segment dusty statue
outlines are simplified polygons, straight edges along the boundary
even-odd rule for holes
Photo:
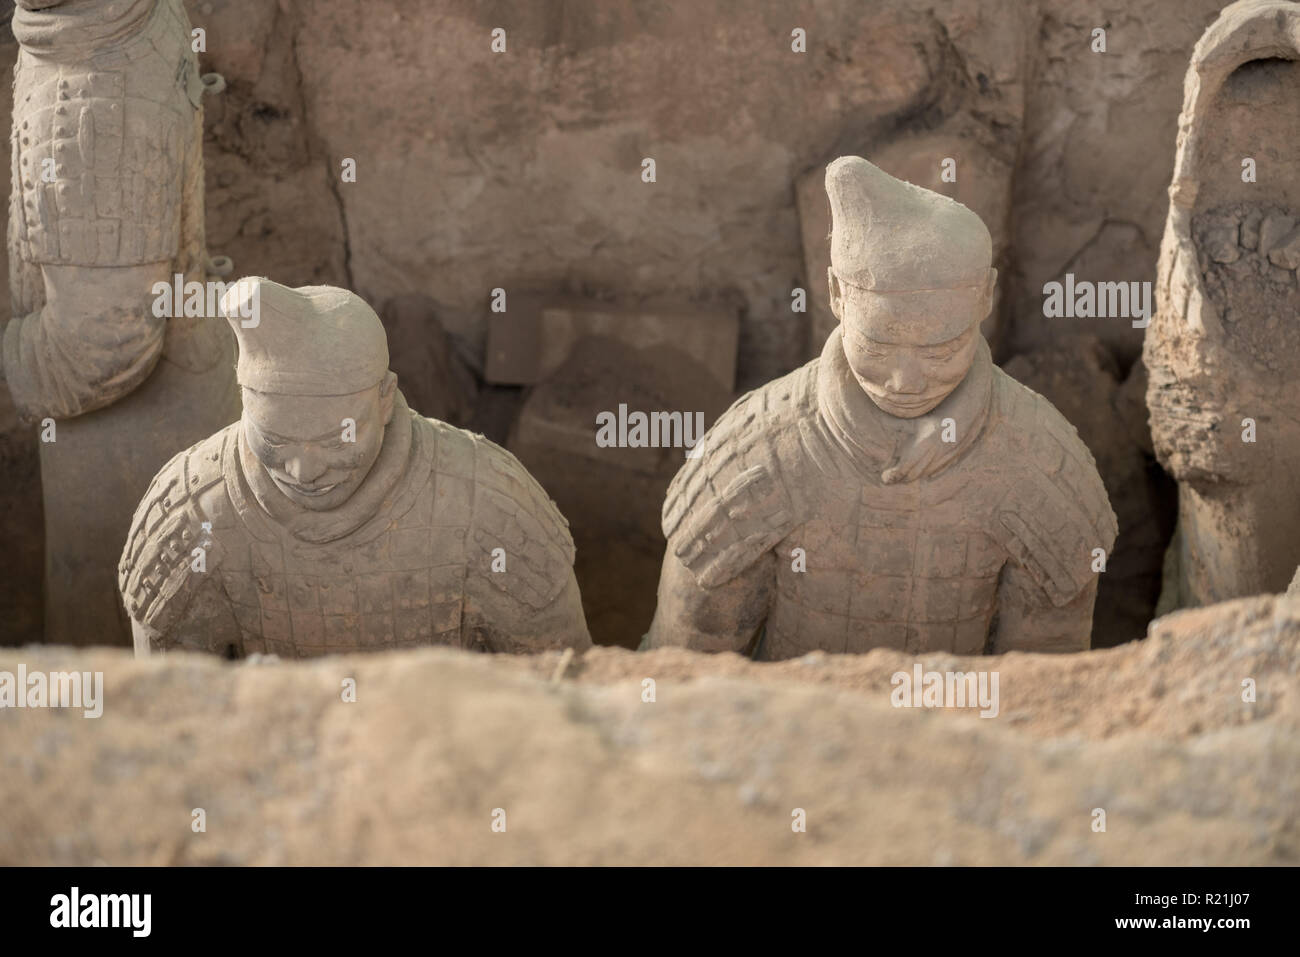
[[[209,264],[204,240],[201,96],[222,84],[217,76],[199,77],[185,12],[178,0],[19,0],[12,26],[20,45],[15,72],[9,238],[12,314],[3,338],[3,373],[18,413],[39,439],[45,522],[45,638],[54,644],[130,643],[130,629],[121,608],[114,573],[132,510],[157,469],[175,452],[239,417],[233,370],[233,343],[224,322],[156,314],[154,287],[179,275],[192,282],[206,281]]]
[[[135,514],[118,572],[123,599],[132,620],[137,655],[178,647],[238,657],[257,652],[294,658],[334,652],[449,644],[477,650],[517,652],[590,645],[573,567],[574,550],[567,523],[546,494],[511,454],[480,437],[409,410],[391,370],[383,325],[369,306],[351,292],[331,287],[288,288],[264,279],[245,279],[227,291],[221,303],[240,344],[237,376],[243,399],[243,418],[173,458],[156,477]]]
[[[1088,647],[1098,577],[1116,536],[1116,521],[1092,457],[1071,427],[1049,403],[996,368],[978,326],[990,309],[995,280],[989,233],[976,213],[945,197],[895,179],[859,157],[842,157],[827,167],[826,184],[832,211],[830,298],[838,324],[818,359],[738,400],[701,440],[702,454],[685,462],[669,489],[661,519],[667,545],[660,580],[657,611],[644,647],[681,646],[779,660],[812,651],[859,652],[882,646],[913,652],[1077,651]]]
[[[1144,360],[1149,373],[1147,400],[1156,454],[1179,484],[1179,526],[1168,556],[1160,612],[1286,589],[1300,559],[1300,328],[1300,165],[1294,159],[1300,131],[1300,4],[1275,0],[1248,0],[1226,7],[1196,45],[1185,81],[1168,212],[1158,268],[1156,314],[1144,340]]]

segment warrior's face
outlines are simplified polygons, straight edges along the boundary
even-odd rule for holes
[[[840,283],[832,276],[832,308],[842,324],[844,350],[849,366],[860,386],[881,410],[898,418],[915,418],[934,410],[962,381],[971,367],[980,338],[979,323],[989,312],[992,279],[988,287],[880,293]]]
[[[246,443],[282,493],[296,505],[318,512],[339,507],[350,498],[367,476],[381,451],[386,427],[393,414],[396,377],[390,372],[384,381],[370,389],[342,396],[292,396],[267,394],[243,389],[243,430]]]

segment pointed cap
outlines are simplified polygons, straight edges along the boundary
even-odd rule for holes
[[[376,386],[388,371],[389,357],[385,332],[379,317],[362,299],[350,291],[330,286],[287,287],[261,277],[239,279],[221,298],[221,313],[227,318],[240,344],[236,378],[242,387],[269,394],[330,396],[351,394]]]
[[[832,212],[831,268],[841,281],[876,292],[911,291],[957,288],[985,283],[992,260],[991,235],[978,215],[962,204],[937,193],[894,178],[860,156],[840,157],[827,166],[825,184]]]

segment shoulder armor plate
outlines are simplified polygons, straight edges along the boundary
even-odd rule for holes
[[[1117,521],[1093,457],[1075,429],[1048,400],[1003,374],[997,382],[1004,418],[1003,428],[1012,429],[1012,441],[1028,452],[1028,468],[1019,469],[996,508],[997,531],[1009,553],[1045,591],[1055,605],[1062,606],[1078,596],[1095,577],[1093,551],[1101,547],[1108,557],[1118,532]]]
[[[716,587],[737,577],[788,534],[798,523],[779,449],[783,441],[796,443],[802,450],[801,425],[815,410],[816,363],[811,363],[740,398],[708,431],[697,447],[699,454],[685,463],[671,482],[662,512],[662,528],[670,548],[704,587]]]
[[[553,602],[569,581],[576,552],[567,521],[545,491],[514,455],[489,440],[448,427],[448,432],[458,432],[470,447],[474,469],[475,494],[469,550],[470,574],[479,573],[499,590],[539,611]],[[492,572],[493,550],[504,549],[507,563],[505,572]]]
[[[216,536],[209,536],[203,525],[212,519],[200,505],[200,497],[222,482],[222,460],[225,443],[236,436],[236,423],[172,458],[157,474],[135,512],[118,569],[119,588],[130,618],[163,631],[181,617],[191,592],[201,581],[200,574],[192,571],[193,549],[204,546],[207,574],[213,573],[220,562],[221,555]]]

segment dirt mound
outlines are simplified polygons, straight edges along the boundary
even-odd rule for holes
[[[104,672],[103,717],[92,721],[71,710],[0,709],[0,864],[905,864],[1247,864],[1300,862],[1300,707],[1300,600],[1264,597],[1178,614],[1158,622],[1144,644],[1074,656],[1009,655],[998,659],[921,658],[924,669],[997,668],[1002,678],[999,716],[890,706],[889,676],[915,662],[895,652],[756,665],[733,656],[596,649],[573,661],[478,656],[442,649],[286,663],[230,663],[182,655],[137,662],[120,652],[28,648],[0,653],[0,671],[74,669]],[[1244,679],[1255,681],[1256,702],[1242,701]],[[343,701],[345,680],[355,680],[356,702]],[[195,809],[203,809],[206,831],[194,832]],[[654,677],[654,701],[646,701],[646,677]],[[792,830],[802,811],[807,831]]]
[[[918,660],[927,672],[998,670],[1001,701],[999,721],[1033,737],[1075,736],[1092,741],[1137,733],[1181,740],[1209,731],[1251,724],[1270,716],[1290,725],[1300,725],[1300,602],[1259,597],[1176,613],[1153,623],[1148,639],[1113,649],[1067,655],[1013,653],[996,657],[963,657],[940,654],[917,657],[882,648],[863,655],[811,654],[785,662],[757,663],[732,653],[710,656],[677,649],[662,649],[640,654],[596,647],[564,668],[565,680],[604,685],[653,677],[659,684],[725,677],[760,683],[796,683],[864,693],[871,701],[888,704],[895,672],[910,672]],[[510,658],[510,664],[541,676],[552,675],[562,659],[558,651],[533,658]],[[1242,702],[1242,680],[1255,680],[1256,702]],[[977,711],[950,709],[947,714],[984,724]]]

